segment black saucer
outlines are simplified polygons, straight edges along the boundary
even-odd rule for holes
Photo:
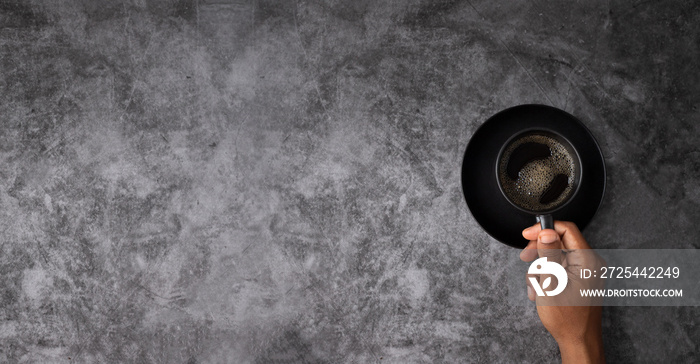
[[[495,174],[498,153],[510,137],[524,130],[536,128],[551,130],[565,137],[579,153],[582,173],[579,191],[567,205],[553,213],[554,220],[572,221],[582,230],[592,219],[601,203],[604,194],[606,179],[605,165],[602,153],[592,134],[578,119],[562,110],[550,106],[530,104],[517,106],[501,111],[490,118],[478,128],[467,145],[462,166],[462,188],[468,207],[476,220],[488,234],[502,243],[518,248],[524,248],[528,243],[521,235],[522,230],[536,222],[534,215],[521,211],[509,203],[499,189]]]

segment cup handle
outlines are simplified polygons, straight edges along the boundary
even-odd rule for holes
[[[539,223],[540,223],[541,227],[542,230],[547,229],[554,229],[553,217],[549,214],[545,214],[543,215],[537,215],[536,218]]]

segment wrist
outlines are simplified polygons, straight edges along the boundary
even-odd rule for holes
[[[602,335],[599,334],[593,335],[577,340],[571,340],[558,342],[563,364],[574,363],[587,363],[596,364],[605,363],[602,339]]]

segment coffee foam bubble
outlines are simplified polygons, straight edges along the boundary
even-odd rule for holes
[[[498,177],[502,188],[505,194],[511,202],[524,209],[534,212],[540,212],[554,209],[567,200],[573,194],[576,169],[574,159],[565,146],[553,138],[545,135],[537,134],[529,134],[512,141],[505,149],[499,162]],[[518,146],[529,142],[539,143],[548,146],[551,153],[549,157],[532,161],[524,165],[518,174],[518,178],[514,180],[508,176],[506,169],[512,153]],[[565,174],[568,178],[568,184],[559,197],[546,204],[540,203],[540,198],[557,174]]]

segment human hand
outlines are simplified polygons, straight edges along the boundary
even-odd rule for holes
[[[547,261],[559,263],[567,271],[568,283],[563,292],[556,296],[537,296],[530,282],[526,278],[529,300],[536,301],[538,314],[545,327],[558,343],[563,363],[604,363],[602,339],[602,307],[599,299],[581,297],[579,289],[602,288],[603,282],[599,279],[580,279],[580,272],[582,268],[596,269],[604,264],[590,247],[575,224],[570,222],[554,221],[554,229],[541,230],[539,223],[522,231],[523,236],[530,241],[526,248],[521,252],[520,257],[523,261],[530,262],[537,258],[546,257]]]

